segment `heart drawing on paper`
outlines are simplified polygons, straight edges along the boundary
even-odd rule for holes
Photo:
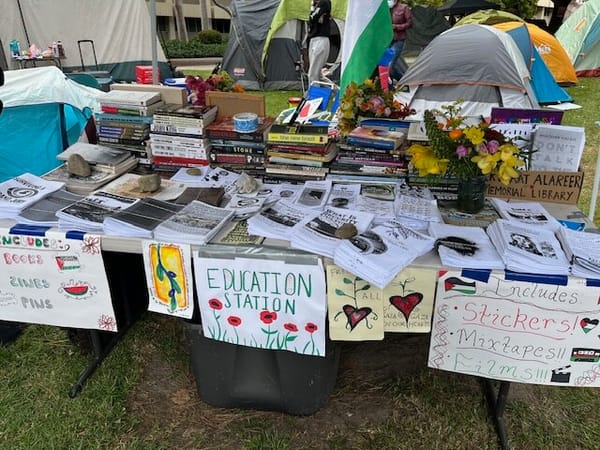
[[[586,317],[580,321],[580,325],[582,329],[586,334],[590,332],[592,330],[600,323],[599,319],[591,319]]]
[[[391,305],[392,305],[402,313],[407,323],[412,312],[417,305],[421,302],[423,298],[423,294],[419,292],[414,292],[404,296],[396,295],[389,297],[389,301]]]
[[[350,327],[350,331],[351,331],[372,312],[372,309],[368,307],[355,308],[354,306],[347,304],[343,306],[343,311],[347,318],[347,323]]]

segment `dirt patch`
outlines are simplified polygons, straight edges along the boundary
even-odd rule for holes
[[[128,409],[141,420],[132,431],[130,438],[144,439],[171,448],[243,448],[243,443],[235,437],[235,431],[243,428],[246,435],[253,426],[258,430],[265,424],[283,434],[294,436],[294,448],[322,448],[333,434],[352,436],[360,426],[364,431],[366,424],[376,424],[389,418],[394,414],[393,396],[385,389],[389,380],[408,376],[421,370],[426,366],[426,358],[429,335],[402,335],[394,334],[379,342],[341,343],[340,363],[336,385],[326,404],[314,414],[306,416],[293,416],[279,412],[227,409],[211,406],[199,399],[194,378],[189,367],[182,368],[179,361],[167,361],[156,346],[146,343],[140,350],[146,362],[142,379],[130,395]],[[345,448],[351,448],[348,441]]]

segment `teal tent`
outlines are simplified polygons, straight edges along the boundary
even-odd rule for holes
[[[587,77],[600,75],[600,0],[589,0],[584,3],[567,18],[554,35],[559,41],[566,51],[576,71],[577,76]]]

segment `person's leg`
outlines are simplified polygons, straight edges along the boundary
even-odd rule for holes
[[[392,47],[394,51],[394,55],[390,63],[389,69],[390,71],[390,76],[392,80],[396,81],[400,79],[404,73],[402,70],[402,66],[398,66],[398,60],[403,49],[404,41],[398,40],[393,43]]]
[[[325,37],[315,37],[310,40],[309,49],[309,71],[308,75],[309,79],[309,86],[312,82],[321,80],[321,70],[327,60],[329,52],[329,39]]]

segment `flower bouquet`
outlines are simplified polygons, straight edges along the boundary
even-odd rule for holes
[[[407,106],[394,98],[398,90],[391,89],[386,92],[381,85],[379,78],[373,79],[367,79],[360,85],[354,82],[349,84],[340,100],[340,104],[338,110],[338,127],[342,135],[346,135],[359,125],[359,118],[362,117],[392,119],[402,119],[415,112]]]
[[[489,176],[494,173],[503,184],[508,185],[511,180],[519,176],[519,168],[526,166],[529,160],[527,152],[521,149],[501,133],[489,127],[488,123],[482,120],[470,126],[461,114],[461,101],[457,101],[452,104],[442,106],[440,110],[427,110],[424,114],[425,127],[429,141],[429,145],[414,144],[408,148],[407,153],[412,156],[411,162],[414,168],[418,170],[420,176],[441,177],[446,176],[458,179],[458,207],[466,212],[475,212],[483,207],[486,183]],[[462,207],[461,186],[472,190],[466,202],[474,204],[470,206]],[[476,185],[480,185],[481,192],[472,192]]]
[[[234,84],[233,80],[225,70],[219,70],[216,74],[212,74],[206,80],[201,76],[196,76],[188,75],[185,80],[186,85],[190,92],[189,100],[192,105],[202,106],[206,104],[206,91],[228,91],[241,93],[244,92],[244,88],[240,85]]]

